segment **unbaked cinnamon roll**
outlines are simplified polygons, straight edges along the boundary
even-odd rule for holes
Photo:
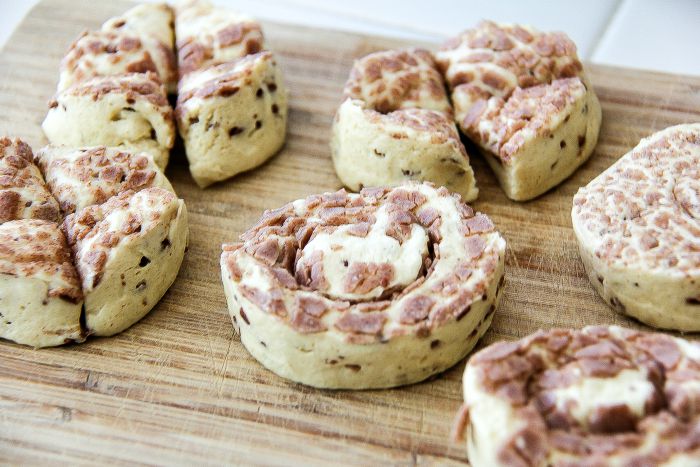
[[[458,418],[457,434],[464,432],[470,464],[476,467],[515,466],[697,466],[700,456],[700,344],[658,333],[646,333],[612,326],[608,327],[588,327],[581,330],[556,329],[538,332],[519,341],[497,343],[482,350],[470,358],[464,373],[464,405]]]
[[[410,183],[394,188],[363,189],[358,195],[339,192],[310,196],[265,213],[260,221],[241,236],[241,243],[224,245],[221,259],[222,277],[231,316],[248,351],[266,367],[286,378],[316,387],[357,389],[389,387],[416,382],[447,369],[464,357],[489,327],[503,286],[505,242],[487,216],[475,212],[457,196],[427,183]]]

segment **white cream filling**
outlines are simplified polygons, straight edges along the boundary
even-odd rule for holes
[[[382,295],[385,289],[379,286],[366,293],[362,294],[347,291],[345,286],[347,277],[353,263],[386,263],[394,266],[393,276],[386,288],[409,285],[418,277],[425,257],[428,253],[428,237],[425,229],[416,224],[412,224],[410,235],[400,244],[394,237],[387,236],[385,232],[390,223],[387,208],[383,206],[376,213],[376,220],[366,237],[353,236],[348,233],[349,226],[342,226],[331,233],[320,233],[304,247],[300,261],[318,251],[323,253],[323,269],[328,285],[327,294],[334,297],[346,299],[359,299],[376,298]]]
[[[645,404],[652,396],[655,389],[652,383],[648,379],[645,371],[626,369],[619,372],[616,376],[603,378],[595,377],[583,377],[575,384],[568,387],[556,389],[552,391],[556,398],[557,408],[563,412],[569,412],[582,426],[586,427],[592,414],[601,407],[610,407],[618,405],[626,405],[633,414],[641,418],[645,415]]]

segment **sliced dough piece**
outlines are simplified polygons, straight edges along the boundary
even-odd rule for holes
[[[526,26],[502,25],[487,21],[446,42],[435,57],[451,90],[457,123],[463,132],[480,147],[508,197],[520,201],[531,199],[557,185],[573,173],[592,153],[598,137],[601,120],[600,104],[577,56],[575,44],[563,33],[542,33]]]
[[[382,388],[414,383],[447,369],[464,357],[489,327],[500,296],[504,267],[505,242],[486,215],[474,213],[458,196],[429,184],[409,183],[399,187],[364,189],[360,194],[328,193],[298,200],[264,214],[259,222],[241,236],[242,243],[224,245],[221,260],[222,278],[232,320],[249,352],[269,369],[283,377],[312,386],[328,388]]]
[[[225,8],[214,6],[209,1],[194,0],[183,2],[176,6],[176,14],[175,29],[177,41],[178,69],[180,78],[195,70],[235,60],[250,54],[255,54],[265,49],[263,34],[260,24],[253,18]]]
[[[700,331],[700,124],[686,124],[668,128],[642,140],[636,147],[577,193],[573,199],[572,221],[584,266],[595,289],[610,306],[651,326],[684,331]]]
[[[49,188],[58,201],[64,215],[70,214],[85,207],[106,202],[110,198],[126,190],[137,191],[151,187],[158,187],[174,192],[170,183],[149,153],[134,153],[116,148],[110,148],[103,146],[76,148],[48,145],[36,153],[36,162],[44,174]]]
[[[601,121],[600,107],[594,94],[590,92],[579,78],[557,79],[550,84],[530,87],[525,89],[517,88],[502,107],[499,99],[490,100],[484,113],[470,117],[478,120],[470,121],[487,138],[481,142],[495,157],[487,155],[486,159],[494,172],[507,196],[515,200],[526,200],[535,197],[564,180],[571,174],[589,157],[595,146]],[[590,116],[591,109],[595,109],[595,116]]]
[[[60,212],[56,201],[48,190],[38,168],[34,165],[32,151],[29,145],[17,138],[13,139],[3,136],[0,140],[0,224],[8,221],[20,219],[41,219],[57,222],[60,218]]]
[[[396,185],[409,180],[428,181],[445,186],[470,201],[477,197],[478,191],[468,156],[452,119],[452,111],[443,83],[430,52],[422,49],[408,49],[373,53],[356,61],[345,87],[345,100],[338,110],[334,119],[331,149],[336,173],[346,187],[354,191],[370,186]]]
[[[468,201],[474,200],[479,194],[468,156],[453,122],[441,112],[414,108],[384,114],[365,108],[362,101],[347,99],[337,111],[333,128],[332,153],[336,173],[344,185],[355,192],[366,186],[398,185],[408,180],[427,180],[460,194]]]
[[[142,4],[131,9],[120,16],[112,18],[105,22],[100,30],[85,32],[71,45],[60,66],[60,75],[57,92],[60,92],[77,83],[95,76],[106,76],[137,72],[153,72],[157,74],[170,93],[175,93],[177,88],[177,66],[174,45],[174,13],[167,4]]]
[[[85,320],[88,333],[100,336],[110,336],[126,329],[146,315],[158,302],[175,280],[183,259],[188,240],[187,210],[184,203],[171,192],[158,188],[148,188],[135,193],[130,191],[121,193],[102,204],[87,207],[67,217],[63,225],[69,243],[73,249],[77,269],[80,276],[85,297]]]
[[[101,29],[105,31],[124,32],[133,33],[140,36],[149,35],[155,38],[169,50],[174,51],[175,46],[174,27],[174,10],[166,3],[144,3],[136,6],[128,10],[123,14],[109,19],[103,24]]]
[[[152,73],[133,73],[125,75],[98,77],[91,78],[59,93],[49,104],[49,111],[42,125],[45,134],[52,144],[76,147],[102,145],[150,153],[159,167],[163,170],[167,165],[170,151],[175,141],[175,128],[172,108],[168,102],[164,87],[160,83],[156,75]]]
[[[438,111],[452,116],[452,109],[447,96],[443,79],[438,70],[432,54],[428,50],[417,48],[382,51],[369,54],[355,61],[344,89],[344,97],[363,101],[367,107],[382,113],[388,113],[399,109],[418,108]]]
[[[177,76],[175,59],[173,50],[167,48],[155,38],[147,35],[140,36],[128,33],[105,31],[93,31],[83,33],[70,47],[66,55],[61,62],[59,80],[56,92],[61,92],[77,83],[96,76],[113,76],[128,73],[139,73],[152,72],[158,75],[169,91],[175,93],[177,85]]]
[[[464,373],[464,404],[459,419],[466,427],[466,445],[470,464],[476,467],[589,465],[594,466],[692,466],[700,457],[700,445],[697,441],[700,425],[700,344],[657,333],[647,333],[612,326],[608,327],[587,327],[582,330],[556,329],[538,332],[519,341],[497,343],[478,352],[469,360]]]
[[[279,69],[271,52],[261,52],[235,61],[192,72],[181,81],[176,111],[177,121],[190,165],[192,176],[200,187],[204,187],[260,165],[276,153],[284,143],[286,135],[287,111],[287,94]]]
[[[71,342],[82,342],[84,338],[80,323],[82,304],[82,294],[77,273],[71,261],[71,255],[64,236],[56,223],[42,220],[25,219],[6,222],[0,226],[0,337],[22,344],[37,347],[55,346]]]

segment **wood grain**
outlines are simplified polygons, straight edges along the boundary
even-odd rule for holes
[[[191,245],[176,283],[149,316],[121,335],[58,349],[34,350],[0,341],[0,459],[13,463],[45,463],[49,462],[146,464],[239,463],[276,464],[447,464],[466,461],[464,446],[450,443],[448,435],[453,416],[460,404],[462,363],[431,381],[396,390],[352,392],[317,390],[284,381],[262,368],[243,348],[229,321],[218,271],[220,244],[233,240],[264,211],[305,195],[341,187],[332,169],[328,143],[331,120],[353,58],[383,48],[407,45],[393,40],[276,24],[264,24],[270,45],[277,53],[292,96],[288,141],[283,151],[261,169],[202,191],[191,180],[183,155],[177,150],[167,173],[191,214]],[[700,121],[700,79],[590,65],[592,79],[603,106],[604,117],[600,141],[593,158],[568,181],[535,201],[519,204],[506,200],[485,163],[477,157],[472,160],[481,191],[475,206],[492,217],[508,242],[505,296],[492,326],[481,344],[520,337],[541,328],[607,323],[641,327],[607,308],[588,283],[576,247],[570,221],[571,195],[651,132],[676,123]],[[130,7],[125,1],[45,0],[32,10],[0,55],[0,133],[26,138],[36,149],[46,143],[39,128],[57,81],[59,60],[77,34]]]

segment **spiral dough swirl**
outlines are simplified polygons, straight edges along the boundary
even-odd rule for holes
[[[243,344],[263,364],[282,376],[314,386],[355,388],[386,387],[415,382],[448,368],[464,356],[489,326],[502,284],[505,243],[488,217],[474,211],[448,190],[425,183],[410,183],[394,188],[363,189],[358,195],[342,191],[311,196],[265,213],[259,223],[241,236],[242,243],[224,245],[221,261],[223,278],[232,317],[239,327]]]
[[[700,344],[657,333],[644,333],[614,326],[606,327],[591,327],[580,330],[556,329],[538,332],[519,341],[494,344],[479,352],[470,359],[464,374],[464,404],[460,419],[466,426],[467,447],[470,463],[476,466],[591,466],[696,465],[700,450]]]

